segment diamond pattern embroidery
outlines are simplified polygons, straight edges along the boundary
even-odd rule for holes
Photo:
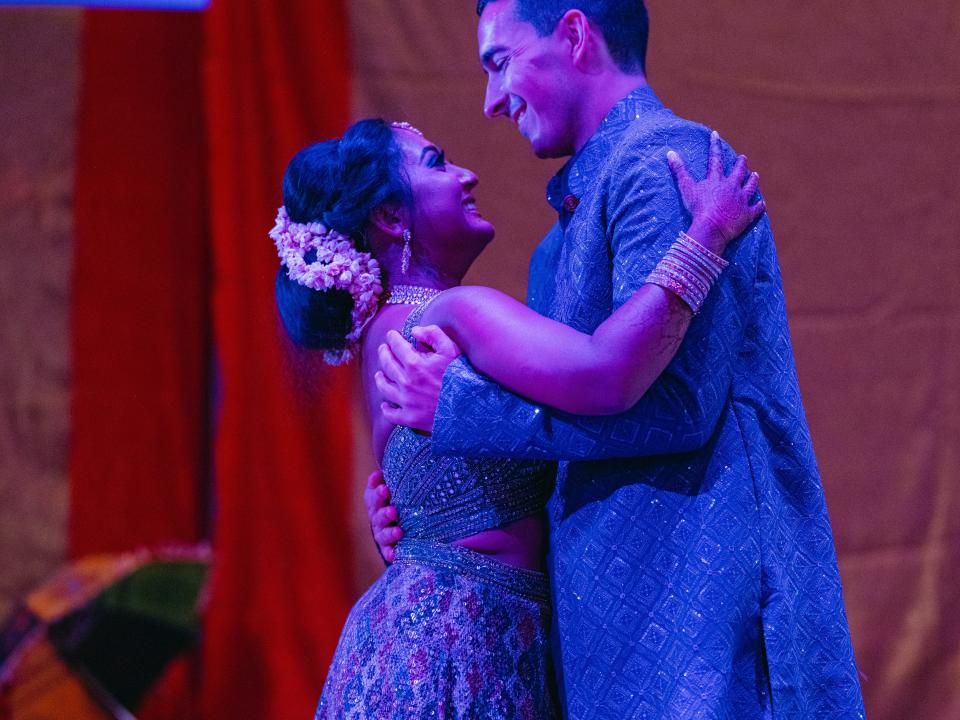
[[[555,610],[554,645],[566,715],[570,720],[644,718],[796,718],[829,720],[864,717],[829,522],[797,384],[780,277],[769,222],[764,218],[727,250],[731,263],[692,325],[673,363],[635,408],[617,417],[580,418],[528,403],[475,373],[465,358],[457,359],[447,372],[435,423],[434,448],[445,453],[559,460],[557,486],[548,508],[551,522],[550,564]],[[531,262],[530,299],[534,309],[589,333],[636,290],[686,222],[664,158],[667,148],[678,150],[694,174],[704,173],[708,130],[667,112],[647,87],[626,97],[610,114],[597,134],[551,183],[547,196],[562,215]],[[572,214],[559,205],[572,192],[580,200]]]

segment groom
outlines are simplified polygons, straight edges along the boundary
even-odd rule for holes
[[[770,227],[765,216],[727,250],[730,262],[668,369],[634,409],[612,417],[576,417],[528,402],[477,374],[463,356],[438,371],[436,361],[407,363],[405,386],[395,377],[386,389],[398,422],[433,432],[434,451],[450,454],[560,459],[556,490],[548,507],[558,680],[566,717],[576,720],[608,718],[861,718],[863,709],[824,497],[802,408],[787,327],[783,294]],[[665,161],[667,149],[676,149],[696,173],[705,171],[709,130],[671,114],[647,85],[644,70],[648,23],[642,0],[480,0],[478,38],[481,61],[488,78],[484,113],[513,121],[539,158],[572,156],[547,187],[547,198],[559,218],[531,259],[528,302],[536,311],[590,333],[638,288],[687,222]],[[388,510],[381,509],[373,526],[381,539]]]

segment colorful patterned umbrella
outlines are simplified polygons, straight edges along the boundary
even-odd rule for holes
[[[34,720],[62,718],[73,720],[132,720],[136,708],[170,661],[196,644],[211,556],[206,545],[87,557],[67,567],[29,595],[0,631],[0,720]]]

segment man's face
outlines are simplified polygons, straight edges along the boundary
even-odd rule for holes
[[[516,18],[514,0],[496,0],[486,6],[480,18],[478,29],[478,44],[481,63],[488,80],[483,112],[489,117],[504,116],[516,124],[519,131],[531,144],[536,155],[541,158],[571,155],[574,151],[576,114],[575,89],[576,77],[569,46],[557,32],[540,38],[532,25]]]

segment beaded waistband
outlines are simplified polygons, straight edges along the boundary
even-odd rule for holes
[[[550,598],[549,581],[545,573],[511,566],[493,559],[485,555],[461,546],[420,539],[404,538],[397,546],[396,563],[412,563],[449,569],[481,582],[492,583],[506,590],[539,603],[548,603]]]

